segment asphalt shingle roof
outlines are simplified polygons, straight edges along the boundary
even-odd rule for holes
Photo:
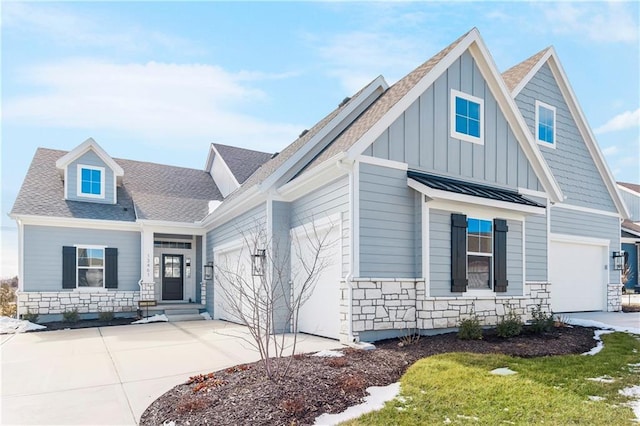
[[[509,92],[512,92],[517,86],[527,75],[546,53],[551,47],[547,47],[529,58],[517,64],[505,71],[502,75]]]
[[[221,144],[213,144],[216,149],[220,154],[240,185],[247,180],[259,167],[273,157],[273,154],[252,150]]]
[[[64,182],[55,165],[56,160],[65,155],[66,151],[38,148],[10,214],[18,214],[68,218],[78,218],[123,221],[134,222],[137,214],[139,219],[170,221],[190,223],[200,220],[208,214],[208,203],[212,200],[222,200],[222,196],[210,175],[205,171],[129,160],[114,159],[124,170],[122,185],[117,188],[118,201],[115,205],[64,200]]]
[[[640,185],[638,184],[629,183],[625,182],[617,182],[617,184],[633,191],[639,194],[640,194]]]

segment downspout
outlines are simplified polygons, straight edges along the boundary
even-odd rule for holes
[[[352,298],[353,290],[354,246],[353,238],[354,216],[354,182],[355,176],[353,172],[353,160],[349,161],[349,164],[345,164],[342,160],[337,160],[336,165],[339,169],[347,171],[349,178],[349,202],[350,224],[350,262],[349,271],[345,277],[348,292],[347,297],[347,335],[348,343],[358,343],[360,340],[353,337],[353,319],[352,310],[353,303]]]

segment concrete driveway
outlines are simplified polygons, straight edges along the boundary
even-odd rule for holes
[[[235,365],[259,360],[259,355],[243,338],[249,338],[245,327],[220,321],[194,321],[189,322],[161,323],[43,332],[1,336],[1,424],[99,424],[122,425],[136,424],[144,410],[159,396],[192,375],[214,371]],[[296,353],[316,351],[341,347],[337,341],[306,335],[299,335]]]

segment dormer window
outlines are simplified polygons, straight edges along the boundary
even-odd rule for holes
[[[103,198],[105,197],[105,170],[103,167],[99,167],[84,165],[78,165],[78,184],[77,195],[80,197]]]
[[[536,121],[535,125],[536,135],[536,141],[544,146],[555,148],[555,142],[556,108],[552,106],[536,100],[535,106],[536,108]]]
[[[484,144],[483,133],[484,107],[484,103],[483,99],[455,90],[451,90],[451,100],[450,98],[451,108],[450,115],[451,137],[473,143]]]

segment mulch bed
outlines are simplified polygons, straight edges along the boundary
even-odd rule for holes
[[[398,381],[410,365],[422,358],[437,354],[453,352],[497,353],[523,357],[534,357],[583,353],[595,346],[593,327],[565,327],[541,335],[533,334],[526,327],[522,335],[508,339],[498,338],[493,330],[485,331],[483,340],[459,340],[454,332],[421,338],[416,343],[400,347],[398,338],[375,343],[377,349],[370,351],[340,349],[346,356],[339,358],[329,358],[296,355],[292,361],[289,375],[277,383],[268,381],[259,363],[248,364],[192,378],[187,383],[176,386],[152,403],[141,417],[140,425],[161,425],[166,422],[173,422],[177,425],[197,424],[230,425],[282,425],[313,424],[315,418],[324,413],[338,413],[361,402],[366,393],[365,388],[372,386],[385,386]]]
[[[86,320],[80,320],[76,322],[68,322],[60,321],[43,323],[47,328],[38,330],[34,330],[30,332],[43,332],[56,330],[85,328],[110,326],[127,325],[131,324],[137,318],[115,318],[106,322],[98,319]]]

